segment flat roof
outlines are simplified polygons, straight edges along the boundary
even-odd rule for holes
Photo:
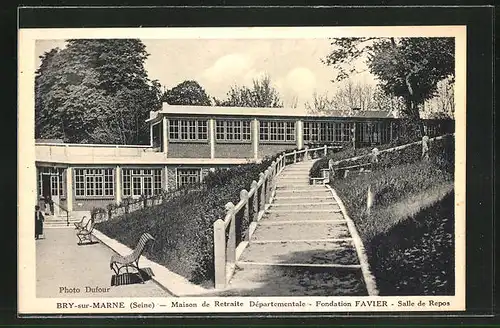
[[[303,108],[292,108],[288,107],[278,108],[248,107],[205,106],[171,105],[164,103],[162,109],[158,111],[150,113],[150,117],[147,121],[153,120],[162,114],[167,115],[190,115],[213,116],[234,116],[257,117],[309,117],[313,118],[338,117],[369,118],[395,118],[390,111],[362,111],[358,110],[346,111],[331,111],[327,114],[313,114],[309,113]]]

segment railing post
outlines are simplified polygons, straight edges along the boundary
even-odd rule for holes
[[[255,189],[255,191],[253,195],[252,203],[253,211],[252,221],[255,222],[257,222],[258,216],[258,185],[257,181],[253,180],[251,185],[251,189]]]
[[[428,159],[429,161],[429,137],[427,136],[423,136],[422,139],[422,159],[427,161]]]
[[[373,193],[371,189],[371,185],[368,186],[367,195],[367,214],[370,214],[372,206],[373,206]]]
[[[327,156],[327,145],[324,145],[324,156]]]
[[[309,156],[308,153],[308,146],[306,146],[305,149],[304,157],[304,161],[308,160],[309,159],[308,156]]]
[[[248,222],[248,224],[250,223],[249,212],[249,194],[247,190],[243,189],[240,193],[240,201],[244,201],[243,213],[242,222]],[[244,240],[249,240],[249,229],[247,229],[246,235]]]
[[[226,287],[226,248],[225,231],[224,220],[219,219],[214,222],[214,260],[215,282],[215,289],[222,289]]]
[[[227,245],[227,251],[226,256],[228,264],[233,265],[236,260],[236,231],[235,216],[234,209],[235,205],[231,202],[228,202],[225,206],[227,213],[229,216],[229,233]]]
[[[293,152],[294,159],[294,163],[297,163],[297,153],[295,149]]]
[[[263,211],[265,210],[265,202],[266,192],[265,194],[266,186],[265,173],[262,173],[262,171],[259,175],[259,181],[262,181],[260,199],[260,210]]]

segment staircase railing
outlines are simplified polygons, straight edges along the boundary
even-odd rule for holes
[[[60,208],[59,209],[63,210],[66,214],[66,223],[68,227],[69,225],[69,213],[68,209],[65,208],[59,204],[55,202],[52,203]]]
[[[214,232],[214,258],[215,288],[220,289],[225,288],[232,276],[234,272],[237,260],[247,245],[256,227],[257,223],[262,217],[270,205],[275,194],[276,186],[276,180],[286,165],[327,155],[329,150],[343,148],[340,146],[330,146],[326,145],[321,147],[299,150],[295,150],[287,153],[283,152],[265,171],[259,174],[259,180],[252,182],[249,190],[243,189],[240,193],[240,200],[236,205],[230,202],[225,205],[226,213],[224,219],[219,219],[213,224]]]

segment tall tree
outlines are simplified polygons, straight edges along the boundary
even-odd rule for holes
[[[144,45],[139,39],[80,39],[76,40],[68,40],[66,48],[47,53],[42,58],[42,63],[35,74],[36,138],[60,138],[68,142],[93,143],[126,143],[133,144],[144,143],[149,140],[149,130],[144,121],[149,115],[149,111],[158,109],[160,105],[159,84],[154,81],[150,81],[144,68],[144,62],[148,55]]]
[[[227,99],[222,101],[214,98],[214,102],[218,106],[253,107],[283,107],[283,103],[277,90],[272,86],[270,77],[267,75],[259,79],[254,79],[251,88],[244,86],[232,86],[230,90],[227,94]]]
[[[204,89],[200,86],[198,82],[190,80],[188,80],[179,84],[173,88],[165,92],[161,100],[171,105],[189,105],[210,106],[211,102],[209,97]]]
[[[346,78],[356,71],[357,67],[352,63],[359,63],[359,59],[366,58],[366,63],[370,72],[376,76],[380,87],[389,95],[403,98],[406,105],[402,114],[414,121],[418,121],[420,117],[419,106],[427,99],[432,98],[435,94],[438,82],[446,78],[454,75],[454,48],[455,44],[453,38],[426,38],[338,38],[332,39],[333,50],[324,60],[325,64],[333,66],[337,72],[335,80],[338,81]]]

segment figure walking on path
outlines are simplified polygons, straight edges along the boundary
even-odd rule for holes
[[[35,239],[39,239],[39,235],[43,235],[43,227],[44,217],[41,211],[40,212],[40,208],[37,204],[35,207]]]

